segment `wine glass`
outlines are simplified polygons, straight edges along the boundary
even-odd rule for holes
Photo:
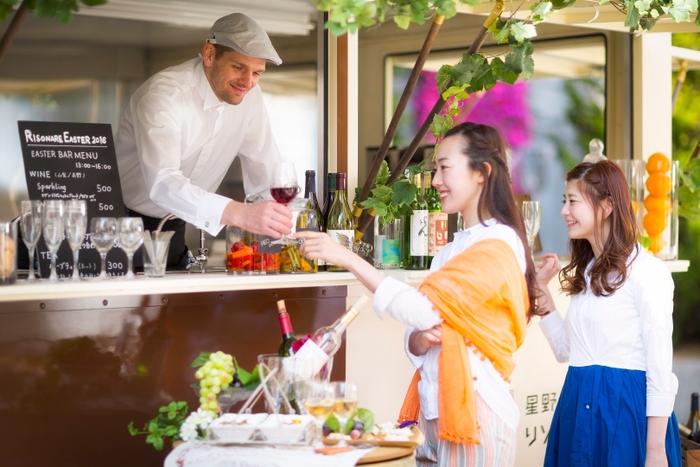
[[[106,257],[108,252],[114,245],[117,234],[117,219],[110,217],[101,217],[97,218],[93,218],[90,224],[91,240],[100,254],[101,258],[101,268],[100,279],[104,279],[107,278],[106,268],[107,264]]]
[[[21,202],[21,217],[20,226],[23,240],[28,250],[29,256],[29,265],[28,282],[32,282],[36,281],[34,267],[34,254],[37,244],[42,232],[42,227],[43,205],[41,201],[35,201],[25,200]]]
[[[63,200],[48,200],[43,202],[43,231],[44,239],[51,256],[51,272],[49,278],[50,282],[58,282],[58,277],[56,270],[56,254],[64,236],[65,208],[65,204]]]
[[[276,165],[273,169],[270,192],[272,197],[278,202],[287,205],[300,191],[300,187],[297,182],[295,164],[283,162]]]
[[[73,266],[72,281],[80,281],[79,268],[79,254],[80,248],[85,236],[87,228],[87,205],[85,200],[71,199],[65,203],[66,208],[65,227],[65,234],[73,254]]]
[[[540,210],[540,205],[539,201],[523,201],[522,208],[523,217],[528,243],[534,264],[534,257],[535,239],[540,227],[540,219],[541,215]]]
[[[126,252],[128,259],[128,271],[126,275],[126,280],[131,280],[135,278],[133,270],[133,257],[136,250],[140,247],[144,240],[144,229],[143,220],[139,217],[124,217],[119,219],[118,224],[119,243],[122,249]]]
[[[340,381],[330,383],[334,396],[334,411],[340,422],[345,423],[350,416],[352,416],[356,409],[358,404],[358,393],[356,384],[347,382]]]
[[[334,410],[334,393],[330,384],[323,381],[309,380],[303,382],[300,391],[300,397],[301,401],[304,406],[306,413],[314,417],[316,423],[317,435],[320,439],[322,432],[323,423]]]

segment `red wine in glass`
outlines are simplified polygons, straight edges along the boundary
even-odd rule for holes
[[[297,185],[293,186],[287,187],[278,187],[270,188],[270,192],[272,197],[279,203],[287,205],[291,200],[295,198],[300,191],[300,187]]]

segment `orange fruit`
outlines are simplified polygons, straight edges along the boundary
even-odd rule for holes
[[[660,252],[663,248],[665,244],[663,238],[659,235],[660,236],[656,236],[650,237],[651,243],[650,247],[649,245],[649,250],[654,254],[656,254]]]
[[[672,181],[670,177],[664,174],[656,172],[658,173],[652,173],[647,179],[646,183],[646,187],[649,192],[652,196],[664,197],[670,193],[672,189]]]
[[[643,217],[643,226],[647,233],[651,237],[658,236],[665,230],[667,223],[666,219],[666,215],[657,211],[650,211]]]
[[[664,173],[669,171],[671,167],[671,163],[669,159],[662,153],[657,152],[651,155],[648,160],[646,165],[646,169],[648,173],[655,173],[659,172]]]
[[[661,197],[649,195],[644,199],[644,205],[647,211],[656,211],[665,214],[670,211],[671,207],[671,201],[669,197],[665,196]]]

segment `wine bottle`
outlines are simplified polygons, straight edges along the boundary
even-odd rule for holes
[[[418,187],[418,191],[410,206],[414,212],[406,217],[404,223],[404,245],[405,249],[404,260],[404,269],[415,270],[427,269],[428,243],[428,207],[420,192],[420,174],[414,174],[413,183]]]
[[[297,340],[294,337],[290,318],[287,312],[284,300],[277,301],[278,313],[278,317],[282,334],[282,342],[279,347],[278,352],[279,356],[287,357],[293,355],[294,353],[292,346],[293,342]]]
[[[329,326],[320,328],[305,342],[295,355],[285,362],[285,368],[301,378],[310,379],[317,375],[330,358],[334,356],[342,345],[342,337],[348,326],[358,315],[362,308],[370,298],[363,294],[336,322]]]
[[[699,401],[700,397],[698,393],[691,393],[691,405],[689,417],[686,426],[690,430],[690,434],[687,437],[693,441],[700,442],[700,422]]]
[[[321,212],[317,198],[316,193],[316,175],[314,170],[307,170],[305,173],[305,189],[304,198],[309,200],[309,208],[316,212],[317,217],[316,218],[320,220],[321,218]]]
[[[346,184],[346,173],[336,173],[336,194],[327,219],[327,233],[333,240],[351,250],[354,243],[354,220],[349,206],[347,201]],[[345,271],[346,269],[326,262],[327,271]]]
[[[321,219],[321,229],[323,232],[327,232],[327,224],[329,212],[335,198],[336,178],[336,173],[328,173],[327,176],[326,191]],[[324,260],[318,258],[317,262],[319,271],[323,271],[327,270],[327,266]]]
[[[432,187],[431,183],[433,174],[432,172],[426,172],[425,181],[426,202],[428,209],[428,258],[427,266],[429,269],[433,258],[439,250],[447,244],[448,230],[448,217],[446,213],[442,212],[440,196],[436,188]]]

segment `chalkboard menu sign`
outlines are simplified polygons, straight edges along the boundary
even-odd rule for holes
[[[90,219],[97,217],[122,217],[126,215],[122,194],[111,127],[107,124],[18,121],[19,131],[29,197],[32,200],[69,199],[74,198],[86,200],[88,211],[88,232]],[[96,276],[100,274],[101,263],[100,256],[87,234],[79,254],[80,276]],[[68,242],[64,239],[57,253],[57,271],[60,277],[68,277],[72,274],[73,264],[72,255]],[[122,275],[126,273],[126,256],[120,248],[114,248],[107,254],[107,273],[113,275]],[[42,238],[37,246],[41,277],[48,277],[50,270],[50,254]]]

